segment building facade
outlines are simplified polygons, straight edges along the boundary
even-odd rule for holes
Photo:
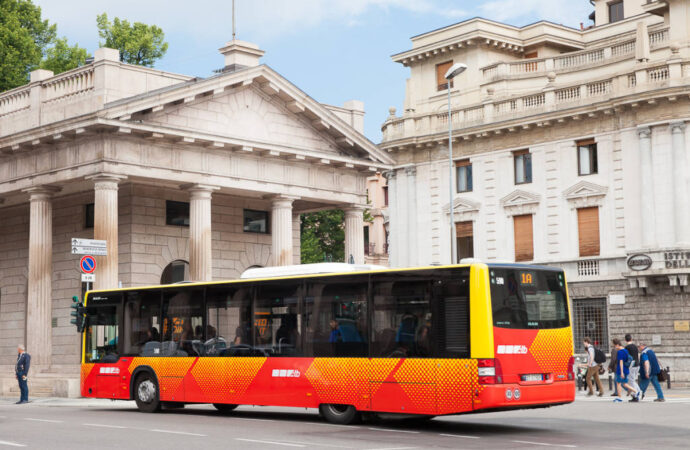
[[[369,215],[365,218],[366,222],[364,231],[365,235],[365,259],[367,264],[372,264],[388,266],[388,189],[386,177],[380,171],[367,179],[367,200],[369,207],[368,211]]]
[[[577,29],[542,21],[521,28],[478,18],[412,37],[412,48],[392,57],[410,70],[402,114],[393,109],[383,126],[382,148],[396,157],[396,166],[389,174],[391,266],[450,263],[451,229],[455,232],[459,258],[472,257],[492,261],[520,261],[561,266],[566,270],[572,300],[576,351],[582,352],[581,337],[592,336],[600,347],[608,349],[611,338],[629,333],[655,347],[675,380],[690,381],[690,297],[687,277],[690,273],[689,141],[686,123],[690,117],[690,1],[595,0],[592,27]],[[453,63],[464,62],[469,68],[450,83],[453,154],[452,181],[448,172],[448,84],[443,75]],[[449,189],[452,184],[454,215],[450,217]]]
[[[341,107],[320,104],[258,59],[265,53],[251,43],[233,40],[220,50],[226,59],[223,71],[207,79],[199,79],[121,63],[116,49],[97,49],[93,63],[56,76],[45,70],[33,71],[30,84],[0,94],[0,369],[11,375],[18,343],[25,343],[32,358],[34,392],[43,388],[48,394],[78,395],[80,345],[75,327],[70,322],[71,297],[84,291],[78,268],[79,256],[71,253],[71,238],[106,239],[108,256],[96,257],[95,288],[147,285],[179,281],[233,279],[250,267],[299,263],[299,216],[302,212],[337,208],[345,210],[346,254],[359,264],[364,262],[363,212],[367,206],[365,191],[367,177],[389,168],[392,159],[363,136],[363,103],[352,101]],[[10,376],[0,379],[4,393],[17,382]]]

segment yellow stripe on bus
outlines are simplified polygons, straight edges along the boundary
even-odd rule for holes
[[[472,264],[470,270],[470,334],[471,358],[494,358],[493,324],[489,274],[489,270],[487,264]]]

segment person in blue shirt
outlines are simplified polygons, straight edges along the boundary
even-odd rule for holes
[[[629,394],[635,391],[628,382],[629,368],[626,363],[630,357],[630,355],[624,347],[619,339],[613,339],[613,343],[617,352],[616,377],[616,387],[618,396],[613,402],[622,402],[621,395],[621,386],[627,390]],[[634,392],[632,401],[639,402],[639,392]]]
[[[643,343],[638,343],[638,347],[640,354],[640,387],[643,398],[650,382],[651,382],[655,389],[658,398],[653,401],[657,402],[664,402],[665,400],[658,378],[658,374],[662,371],[655,353],[652,349],[648,347]]]
[[[338,322],[334,319],[333,318],[330,322],[331,332],[329,336],[329,343],[339,343],[343,341],[343,339],[341,331],[340,331]]]

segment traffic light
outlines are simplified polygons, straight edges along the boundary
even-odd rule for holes
[[[72,318],[70,323],[76,326],[78,332],[82,332],[84,328],[85,318],[85,308],[79,300],[79,296],[73,296],[72,299],[73,302],[71,306],[72,310],[70,314]]]

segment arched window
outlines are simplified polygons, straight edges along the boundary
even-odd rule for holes
[[[161,278],[161,284],[170,284],[183,281],[186,281],[190,279],[189,262],[182,260],[175,260],[166,266],[162,273]]]

